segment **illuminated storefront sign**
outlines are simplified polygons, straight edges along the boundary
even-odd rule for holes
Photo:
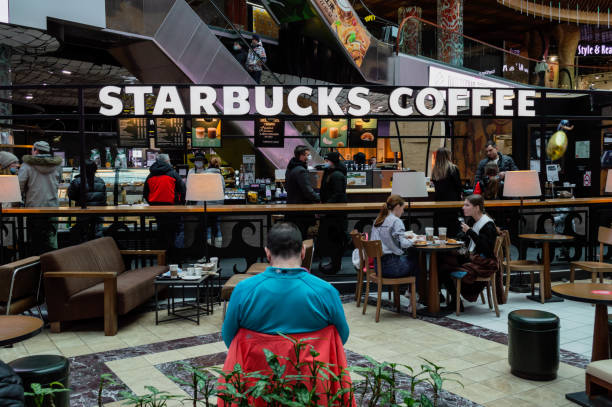
[[[232,116],[236,117],[253,114],[269,117],[282,116],[286,107],[291,115],[307,117],[312,116],[321,116],[328,117],[339,116],[366,117],[372,115],[371,105],[367,97],[370,93],[370,89],[363,87],[319,87],[297,86],[286,89],[281,86],[266,87],[228,86],[216,87],[192,85],[188,87],[188,105],[181,97],[176,86],[159,86],[152,115],[159,116],[166,114],[200,116]],[[391,91],[387,101],[390,112],[395,116],[402,117],[418,114],[430,117],[445,114],[449,116],[457,116],[460,110],[471,109],[471,116],[482,116],[484,108],[493,107],[492,111],[488,115],[511,117],[532,117],[536,115],[533,98],[537,95],[534,90],[477,88],[456,88],[440,89],[433,87],[415,89],[408,87],[396,87]],[[124,113],[123,96],[132,97],[134,109],[129,114],[141,116],[146,114],[145,105],[145,96],[153,93],[153,86],[105,86],[99,90],[100,113],[106,116],[117,116]],[[298,103],[300,98],[317,96],[317,106],[303,106]],[[345,111],[340,105],[341,94],[347,94]],[[492,82],[481,79],[481,83]],[[269,97],[265,90],[271,90]]]
[[[612,46],[607,45],[603,44],[594,44],[590,45],[586,44],[584,45],[578,45],[577,52],[577,56],[589,56],[608,55],[612,55]]]

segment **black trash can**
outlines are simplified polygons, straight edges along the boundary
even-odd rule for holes
[[[39,383],[44,387],[53,382],[60,382],[65,388],[69,388],[69,360],[63,356],[55,355],[35,355],[17,359],[9,363],[9,364],[16,374],[20,376],[23,382],[23,387],[26,392],[31,392],[31,383]],[[55,394],[54,403],[56,407],[69,407],[70,392],[61,392]],[[32,397],[26,397],[26,407],[36,407]]]
[[[521,378],[532,380],[554,380],[557,376],[559,361],[560,346],[559,331],[560,327],[559,318],[554,314],[548,312],[535,310],[515,310],[508,315],[508,361],[510,365],[512,374]]]

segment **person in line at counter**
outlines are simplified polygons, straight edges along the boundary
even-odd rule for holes
[[[28,207],[59,207],[58,190],[61,173],[62,157],[52,157],[50,145],[45,141],[37,141],[33,146],[31,155],[23,155],[23,164],[20,168],[18,174],[24,205]],[[28,229],[31,245],[29,254],[35,255],[44,253],[51,250],[57,249],[57,218],[39,218],[33,217],[28,219]]]
[[[329,264],[319,266],[320,271],[327,274],[335,274],[341,270],[342,256],[346,246],[348,237],[346,232],[348,225],[346,214],[324,214],[321,220],[321,225],[319,231],[319,241],[322,242],[316,246],[327,248],[322,254],[329,254],[331,260]],[[348,201],[346,192],[347,182],[347,170],[344,164],[340,160],[340,154],[337,152],[330,152],[325,157],[326,164],[321,184],[320,195],[322,203],[345,203]]]
[[[417,278],[417,286],[420,284],[419,279],[418,261],[415,253],[405,254],[405,250],[413,247],[413,240],[407,238],[404,224],[401,219],[406,203],[399,195],[391,195],[383,205],[378,216],[374,222],[371,235],[370,240],[381,240],[383,255],[381,258],[382,277],[395,278],[413,276]],[[374,265],[376,267],[376,258]]]
[[[304,145],[298,145],[294,150],[294,157],[289,161],[285,175],[285,179],[288,204],[308,204],[321,202],[319,194],[315,192],[311,184],[307,165],[307,161],[312,158],[308,147]],[[308,227],[315,223],[314,215],[303,215],[297,215],[287,216],[287,220],[292,222],[297,225],[303,236],[307,236]]]
[[[435,164],[433,169],[431,178],[435,187],[434,198],[435,201],[460,201],[463,197],[463,188],[458,167],[451,161],[451,151],[443,146],[436,151],[435,158]],[[451,210],[439,210],[434,217],[434,228],[447,227],[447,236],[455,237],[459,232],[460,228],[457,209]]]
[[[80,174],[72,180],[68,189],[68,195],[69,199],[75,201],[77,205],[82,206],[81,197],[81,188],[85,188],[85,199],[87,207],[94,206],[106,206],[107,202],[106,187],[105,183],[103,179],[95,176],[96,172],[98,168],[95,162],[91,160],[85,160],[86,183],[81,182]],[[71,230],[75,244],[101,237],[103,236],[102,217],[93,215],[82,215],[77,217],[77,221]]]
[[[150,173],[145,181],[143,191],[143,198],[150,205],[181,205],[185,203],[186,188],[183,181],[170,164],[170,159],[168,154],[159,154],[150,169]],[[175,235],[177,231],[177,223],[174,215],[158,215],[157,220],[160,237],[160,243],[168,252],[169,262],[175,260],[174,247]]]
[[[349,329],[338,291],[329,283],[311,274],[301,266],[305,253],[301,234],[294,224],[284,222],[275,224],[268,233],[265,250],[270,266],[262,273],[242,281],[235,288],[230,299],[222,328],[222,337],[228,348],[240,328],[268,334],[293,334],[317,331],[334,324],[343,343],[347,342],[349,335]]]
[[[451,273],[456,277],[461,277],[461,294],[468,301],[475,302],[486,284],[485,282],[475,282],[476,277],[489,277],[497,271],[498,264],[494,247],[498,233],[494,220],[485,213],[485,201],[481,195],[470,195],[464,200],[463,211],[467,223],[461,223],[463,237],[468,245],[468,255],[443,255],[439,262],[440,281],[446,288],[452,300],[446,305],[453,308],[456,301],[456,289]],[[497,295],[503,294],[503,287],[501,287],[501,274],[496,282]],[[463,311],[463,302],[460,307]]]
[[[494,162],[490,162],[485,165],[484,173],[487,180],[486,184],[480,182],[475,186],[474,190],[474,194],[478,194],[482,195],[485,200],[495,200],[502,199],[503,194],[502,185],[499,178],[499,168]]]
[[[6,151],[0,151],[0,175],[17,175],[20,166],[18,157],[11,153]]]
[[[19,161],[18,157],[11,153],[6,151],[0,151],[0,175],[17,175],[19,167]],[[0,232],[2,235],[2,241],[3,247],[0,247],[0,250],[4,250],[4,247],[13,247],[13,235],[15,218],[8,218],[4,217]],[[2,203],[2,208],[8,208],[19,204],[15,203]]]
[[[207,243],[212,245],[213,228],[213,224],[215,228],[215,235],[214,244],[217,248],[222,246],[222,239],[221,226],[218,216],[213,215],[208,217],[210,221],[207,232]],[[222,175],[220,168],[221,164],[221,159],[216,156],[211,158],[209,166],[204,172],[218,174],[221,180],[225,194],[225,181]],[[216,201],[210,201],[209,204],[220,205],[224,205],[224,200],[220,200]]]
[[[475,177],[474,186],[479,182],[486,188],[486,184],[488,183],[488,179],[485,175],[484,170],[486,164],[493,161],[499,168],[499,180],[503,183],[506,171],[517,171],[518,169],[511,156],[503,155],[498,151],[496,143],[492,140],[490,140],[485,143],[486,158],[480,161],[479,165],[478,165]]]

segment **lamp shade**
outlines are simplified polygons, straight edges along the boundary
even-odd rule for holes
[[[504,187],[503,190],[503,196],[508,197],[517,197],[519,198],[524,197],[541,196],[541,191],[539,175],[537,171],[509,171],[505,173]]]
[[[0,175],[0,202],[4,203],[15,202],[19,202],[22,200],[19,182],[17,176],[13,175]]]
[[[407,198],[413,198],[426,197],[428,196],[426,184],[426,180],[424,172],[393,172],[392,187],[392,194]]]
[[[199,174],[189,174],[187,178],[186,189],[186,200],[193,201],[208,201],[223,200],[224,198],[223,178],[220,174],[210,173],[203,173]]]
[[[609,169],[607,173],[607,176],[605,188],[605,192],[612,192],[612,169]]]

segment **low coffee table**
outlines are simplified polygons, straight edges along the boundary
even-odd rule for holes
[[[0,346],[7,346],[25,340],[38,334],[43,330],[44,320],[34,317],[19,315],[2,315],[0,318]]]
[[[179,319],[183,319],[195,322],[199,325],[200,321],[200,315],[208,315],[213,313],[213,305],[211,291],[214,275],[209,274],[205,274],[197,279],[167,278],[156,278],[154,282],[155,289],[156,315],[156,326],[160,323]],[[167,301],[168,318],[161,320],[159,318],[159,312],[158,291],[160,286],[167,287],[169,291]],[[186,288],[195,288],[195,300],[186,300],[185,291]],[[182,300],[178,301],[176,298],[177,287],[182,295]],[[199,302],[202,291],[204,295],[204,303]]]

